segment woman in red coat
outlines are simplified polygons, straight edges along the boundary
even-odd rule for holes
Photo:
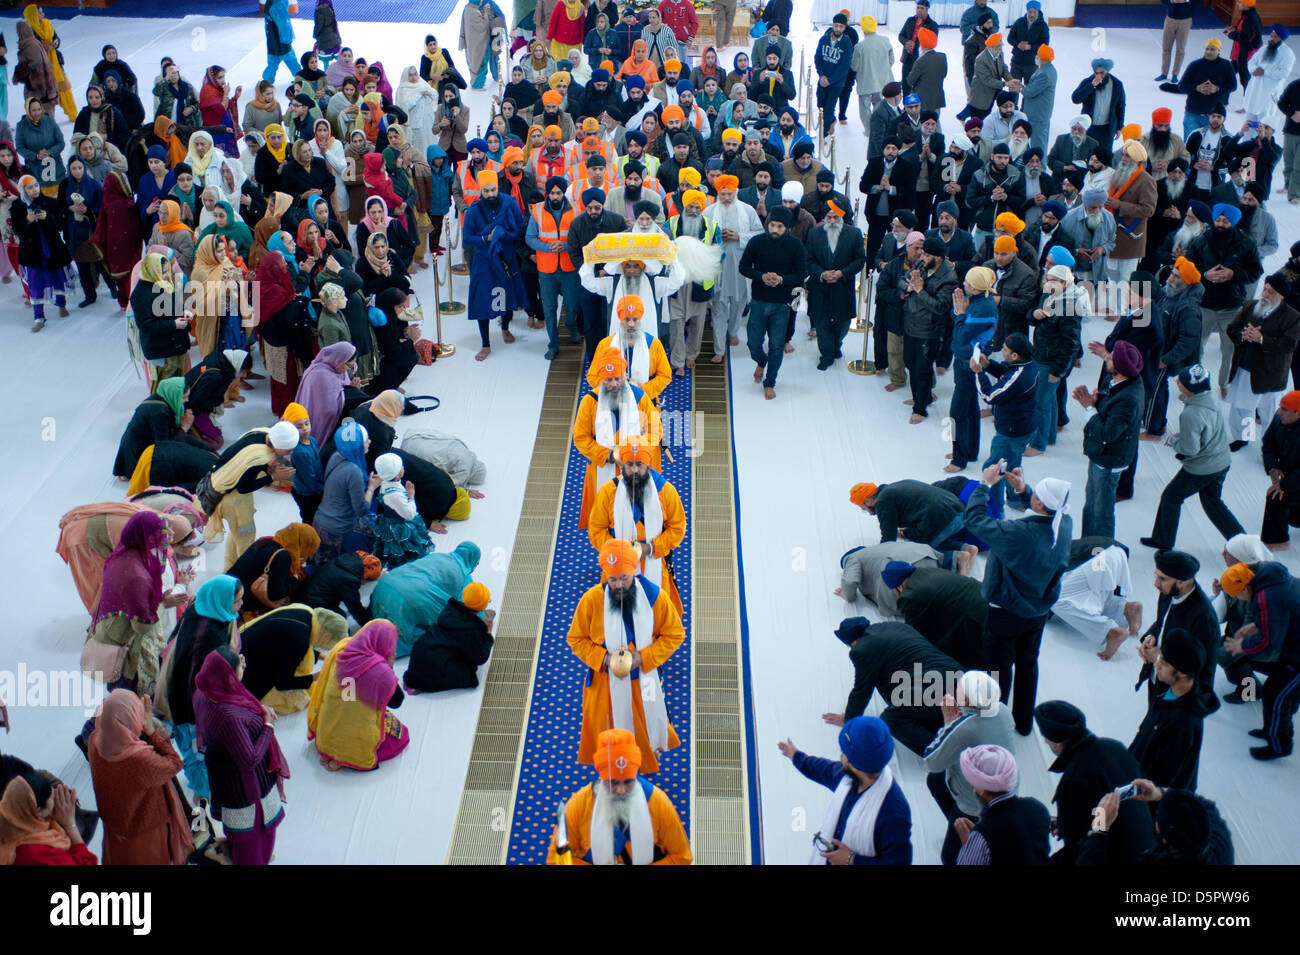
[[[125,312],[133,285],[129,279],[134,268],[141,261],[141,249],[143,238],[139,212],[125,178],[120,172],[112,172],[106,177],[100,211],[90,241],[101,254],[104,266],[116,285],[119,306]]]
[[[0,802],[0,865],[98,865],[98,859],[86,847],[75,822],[76,791],[62,784],[54,786],[40,773],[30,772],[11,779]]]

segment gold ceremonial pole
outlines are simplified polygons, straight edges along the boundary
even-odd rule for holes
[[[847,370],[852,374],[862,376],[873,375],[877,369],[875,363],[868,361],[867,356],[868,345],[871,336],[865,333],[871,328],[871,323],[866,317],[870,312],[873,293],[872,284],[872,272],[870,266],[861,274],[859,296],[860,302],[865,294],[865,312],[858,317],[862,323],[863,339],[863,357],[859,360],[855,359],[847,363]]]
[[[438,302],[439,313],[454,314],[460,314],[466,311],[465,304],[456,300],[454,293],[453,277],[457,272],[456,268],[450,264],[451,252],[454,247],[449,238],[448,249],[444,255],[439,257],[446,265],[447,271],[444,277],[448,291],[448,300]],[[438,285],[437,266],[435,263],[435,299],[438,298]],[[438,336],[441,340],[441,332]]]
[[[440,292],[439,269],[437,259],[435,259],[433,274],[435,288],[434,303],[437,338],[438,358],[448,358],[454,356],[456,352],[456,345],[446,342],[443,340],[441,319],[444,304],[440,302]],[[447,303],[451,305],[460,303]]]
[[[862,302],[865,291],[863,284],[859,282],[858,295],[858,313],[851,322],[848,331],[858,333],[865,333],[869,325],[862,319]],[[861,198],[855,198],[853,205],[853,221],[856,222]],[[846,166],[845,176],[847,181],[849,171]],[[869,266],[867,271],[864,275],[870,276]],[[864,246],[866,241],[864,236]]]

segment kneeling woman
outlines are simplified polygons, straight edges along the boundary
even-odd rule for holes
[[[283,780],[289,777],[288,764],[278,745],[274,732],[275,713],[256,699],[241,683],[245,660],[225,645],[209,653],[196,677],[193,700],[199,745],[202,749],[211,786],[213,816],[222,822],[234,865],[266,865],[271,861],[275,838],[275,829],[283,819]]]
[[[346,620],[329,610],[298,604],[291,604],[266,613],[241,628],[239,640],[246,667],[241,681],[253,695],[280,715],[287,715],[307,707],[316,661],[315,649],[327,651],[348,634]]]
[[[389,620],[378,619],[370,622],[354,636],[341,642],[329,653],[313,686],[308,711],[308,738],[314,741],[322,763],[331,772],[343,767],[361,770],[374,770],[380,763],[398,755],[410,742],[409,732],[387,707],[399,707],[404,697],[393,668],[397,650],[398,630]]]

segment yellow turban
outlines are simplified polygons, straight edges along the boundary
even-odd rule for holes
[[[870,34],[876,32],[877,26],[877,21],[871,16],[865,15],[860,18],[860,25],[865,33]]]
[[[554,90],[561,82],[572,85],[572,78],[570,73],[566,71],[558,71],[550,75],[547,81],[550,89]]]
[[[686,167],[679,172],[679,182],[687,185],[693,187],[700,185],[701,179],[699,171],[693,167]]]
[[[695,204],[699,206],[703,209],[707,201],[706,197],[703,192],[695,189],[691,189],[684,192],[682,200],[684,206]]]
[[[744,139],[740,130],[733,128],[728,128],[723,130],[720,138],[723,143],[732,142],[740,142]]]

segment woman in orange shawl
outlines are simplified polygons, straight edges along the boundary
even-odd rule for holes
[[[167,150],[166,164],[168,169],[172,169],[177,163],[186,161],[187,150],[176,134],[177,124],[166,116],[158,116],[155,120],[153,127],[154,136]]]
[[[268,251],[267,244],[272,236],[281,230],[281,219],[292,203],[292,197],[285,193],[275,192],[271,197],[266,213],[254,229],[254,243],[248,257],[249,268],[256,270]]]
[[[658,71],[653,62],[647,56],[648,47],[644,40],[638,39],[633,42],[630,56],[624,60],[616,77],[624,79],[632,75],[641,75],[646,83],[647,92],[655,84],[659,82],[659,76]]]
[[[87,848],[75,822],[76,792],[61,783],[54,785],[43,774],[32,771],[13,778],[4,791],[0,804],[0,866],[17,865],[98,865],[98,859]]]
[[[183,803],[174,779],[184,764],[169,740],[169,735],[153,718],[152,707],[130,690],[118,688],[107,696],[87,748],[97,809],[104,824],[103,857],[104,865],[184,865],[193,849],[188,807]]]
[[[202,356],[207,356],[216,351],[222,323],[229,316],[236,316],[249,312],[239,291],[239,282],[242,272],[230,259],[228,254],[229,244],[224,235],[210,234],[203,237],[197,246],[189,284],[194,286],[194,293],[189,296],[189,303],[194,315],[192,330]]]
[[[195,239],[193,231],[182,221],[179,203],[171,198],[160,203],[157,223],[154,228],[149,241],[149,245],[162,245],[175,251],[175,260],[188,278],[194,263],[195,249]]]

